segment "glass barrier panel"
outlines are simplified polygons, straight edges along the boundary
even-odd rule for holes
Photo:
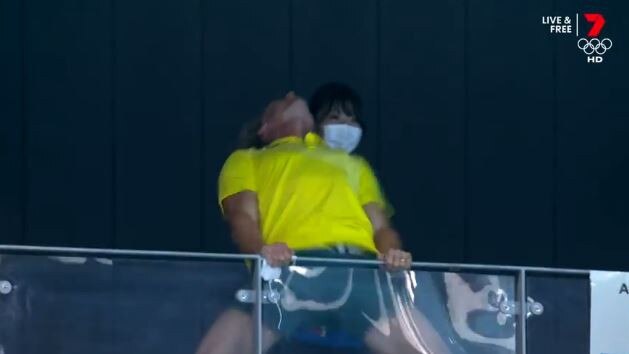
[[[432,353],[512,354],[516,352],[517,318],[514,312],[517,276],[513,274],[497,274],[441,272],[416,269],[404,272],[387,272],[375,263],[355,265],[321,261],[305,261],[301,259],[294,265],[283,268],[279,278],[263,282],[263,347],[267,353],[289,354],[296,353]],[[253,290],[241,289],[243,294]]]
[[[527,272],[527,295],[529,306],[536,306],[536,311],[529,310],[527,325],[527,354],[546,354],[550,352],[557,354],[589,354],[590,322],[590,283],[588,275],[550,274],[538,274]]]
[[[152,354],[195,353],[202,340],[219,315],[236,303],[235,294],[251,277],[244,260],[216,260],[152,259],[128,257],[89,257],[4,254],[0,257],[0,354],[79,354],[94,353],[111,354],[148,353]],[[250,320],[232,323],[243,336],[254,337],[254,323]],[[214,347],[216,339],[206,338],[204,345]]]

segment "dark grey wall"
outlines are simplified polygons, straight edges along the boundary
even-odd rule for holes
[[[155,249],[233,251],[216,205],[215,184],[220,166],[231,150],[241,123],[256,116],[268,100],[292,89],[306,96],[321,82],[342,80],[356,87],[365,100],[367,133],[360,150],[372,161],[397,212],[395,222],[417,260],[522,264],[629,269],[629,117],[628,24],[626,2],[455,0],[434,1],[332,0],[215,1],[211,0],[57,0],[0,0],[0,243]],[[573,37],[552,36],[541,22],[542,16],[579,14],[587,11],[602,12],[608,21],[602,33],[615,41],[613,47],[600,65],[587,64]]]

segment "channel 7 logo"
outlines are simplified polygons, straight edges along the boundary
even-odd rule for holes
[[[585,37],[578,39],[577,46],[587,57],[587,63],[603,63],[603,55],[612,48],[613,44],[611,39],[607,38],[600,39],[599,37],[606,23],[604,16],[599,13],[585,13],[583,15],[585,19],[591,26]]]

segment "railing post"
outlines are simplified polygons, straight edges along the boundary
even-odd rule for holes
[[[254,284],[255,282],[255,348],[257,354],[262,354],[263,343],[262,330],[262,304],[263,294],[262,279],[260,273],[262,265],[262,260],[259,256],[255,261]]]
[[[527,300],[526,277],[526,271],[523,267],[519,272],[518,300],[519,306],[519,315],[518,319],[519,335],[519,354],[526,354],[527,348],[527,322],[528,304]]]

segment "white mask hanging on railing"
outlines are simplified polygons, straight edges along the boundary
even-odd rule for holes
[[[362,135],[362,128],[347,124],[328,124],[323,126],[324,139],[329,147],[337,149],[341,149],[349,153],[355,150],[359,143]]]

